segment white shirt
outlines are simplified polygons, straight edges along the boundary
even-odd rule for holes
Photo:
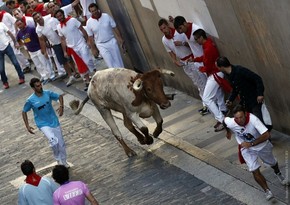
[[[35,28],[36,25],[35,24],[33,17],[27,16],[25,16],[26,24],[27,26]]]
[[[10,14],[6,12],[7,13],[4,13],[2,20],[2,21],[7,27],[14,36],[16,35],[16,31],[15,26],[16,18],[15,18]]]
[[[226,117],[224,121],[229,129],[234,132],[236,140],[237,140],[238,144],[241,144],[243,142],[252,142],[259,137],[268,130],[260,120],[254,115],[250,113],[249,121],[245,126],[241,126],[237,124],[233,118]],[[259,144],[249,148],[247,149],[250,149],[258,151],[262,149],[267,143],[267,141],[266,141]],[[247,137],[249,133],[250,134],[255,138],[253,138]]]
[[[5,50],[8,45],[9,45],[10,37],[7,33],[9,30],[8,28],[4,23],[0,22],[0,51],[1,51]]]
[[[51,45],[57,45],[61,43],[59,35],[56,32],[57,25],[59,24],[59,21],[50,15],[47,15],[43,17],[44,21],[44,26],[41,26],[38,24],[37,23],[36,32],[39,37],[44,36],[47,38]]]
[[[103,43],[107,42],[113,38],[116,38],[114,37],[113,28],[117,27],[116,26],[116,24],[112,17],[105,13],[102,13],[101,17],[97,20],[98,19],[89,18],[86,25],[87,26],[87,30],[88,36],[92,36],[94,35],[95,44]]]
[[[81,25],[81,23],[77,20],[75,18],[71,18],[66,24],[66,26],[61,27],[60,23],[59,25],[58,23],[57,28],[58,33],[60,36],[64,36],[66,38],[66,42],[67,46],[74,49],[75,50],[79,50],[85,44],[85,40],[79,28]]]
[[[172,52],[180,59],[181,59],[192,54],[191,50],[189,47],[183,46],[175,46],[174,42],[176,41],[180,41],[183,42],[187,41],[187,39],[186,35],[182,33],[183,34],[178,33],[175,29],[174,35],[172,39],[169,39],[164,36],[162,38],[162,42],[167,52]]]
[[[80,0],[80,3],[83,9],[83,16],[86,16],[87,18],[88,19],[91,15],[91,13],[90,13],[88,8],[91,3],[96,3],[96,1],[94,0]]]
[[[72,4],[68,4],[68,5],[61,7],[60,9],[64,11],[64,16],[67,17],[69,13],[70,14],[73,10]]]
[[[201,28],[194,24],[192,24],[192,28],[189,40],[187,37],[188,43],[191,49],[194,56],[194,57],[198,57],[203,56],[203,50],[202,46],[197,43],[194,38],[193,33],[198,29],[199,29]]]

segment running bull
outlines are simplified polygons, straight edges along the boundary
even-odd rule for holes
[[[137,154],[124,142],[122,135],[115,122],[112,115],[111,110],[114,110],[123,114],[123,119],[125,127],[136,136],[140,144],[153,144],[153,139],[150,135],[148,129],[140,118],[147,118],[152,116],[157,124],[157,126],[152,134],[156,139],[162,131],[163,120],[158,109],[157,104],[161,109],[165,109],[171,106],[170,100],[173,100],[174,95],[165,95],[161,78],[161,74],[168,74],[174,76],[174,72],[167,70],[153,70],[143,74],[139,74],[131,70],[123,68],[111,68],[101,71],[97,71],[91,80],[87,93],[88,95],[79,106],[79,102],[75,100],[71,101],[70,104],[76,115],[80,113],[86,102],[90,99],[96,107],[111,130],[116,139],[119,141],[128,157],[133,156]]]

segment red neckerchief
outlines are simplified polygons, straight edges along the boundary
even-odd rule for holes
[[[63,26],[66,26],[66,24],[71,18],[71,16],[68,16],[68,17],[63,20],[65,21],[60,22],[61,29]]]
[[[174,28],[170,28],[170,35],[166,35],[164,36],[168,39],[172,39],[174,37],[175,29]]]
[[[6,12],[7,11],[2,10],[4,11],[0,11],[0,22],[2,22],[3,17]]]
[[[25,180],[27,184],[30,184],[34,186],[38,186],[40,182],[41,178],[41,177],[34,172],[34,173],[31,174],[27,176]]]
[[[102,13],[103,12],[99,11],[99,15],[96,17],[90,16],[94,19],[99,20],[100,16],[101,18]]]
[[[23,22],[26,28],[27,23],[26,25],[26,19],[24,15],[21,19],[22,23]]]
[[[192,23],[187,23],[188,27],[187,28],[187,32],[185,33],[188,39],[190,39],[192,30]]]
[[[246,113],[246,117],[245,124],[243,125],[241,125],[234,119],[237,124],[244,127],[249,123],[250,117],[250,113],[246,112],[245,115]]]

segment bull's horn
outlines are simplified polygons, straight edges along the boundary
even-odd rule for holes
[[[161,69],[161,71],[163,74],[167,74],[173,76],[176,74],[172,71],[164,69]]]
[[[133,85],[133,89],[136,91],[140,91],[142,89],[143,85],[142,86],[142,81],[139,77],[137,80],[136,79]]]

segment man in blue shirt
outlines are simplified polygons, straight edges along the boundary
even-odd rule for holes
[[[25,160],[21,165],[21,169],[23,173],[26,177],[25,182],[19,189],[18,198],[18,205],[39,205],[43,204],[48,205],[53,205],[53,194],[55,190],[59,187],[51,178],[47,177],[42,177],[35,172],[35,168],[32,162],[28,160]]]
[[[49,144],[53,151],[54,157],[57,161],[57,163],[65,166],[69,168],[69,166],[66,160],[66,152],[65,143],[62,134],[62,132],[58,118],[53,108],[52,104],[52,100],[56,101],[59,100],[60,105],[58,111],[59,116],[63,116],[63,96],[48,90],[43,90],[41,82],[38,78],[31,78],[30,85],[34,92],[31,96],[27,99],[23,108],[22,116],[25,123],[26,128],[29,133],[34,134],[33,130],[34,128],[29,125],[27,113],[29,111],[32,109],[34,114],[34,120],[37,126],[49,140]]]

